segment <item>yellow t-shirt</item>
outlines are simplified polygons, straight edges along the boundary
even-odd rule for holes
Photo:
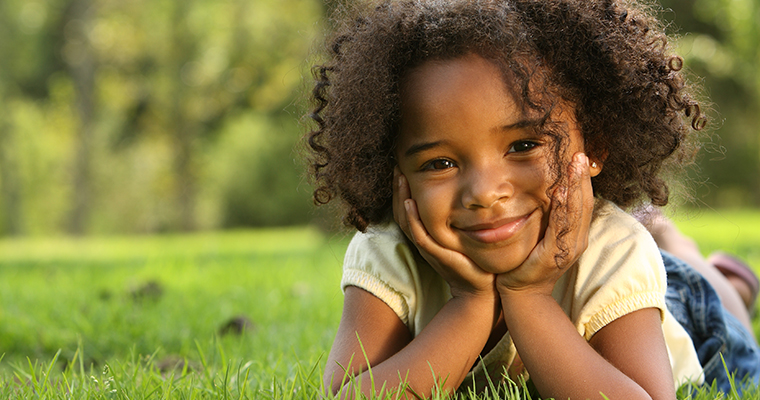
[[[661,311],[664,333],[677,386],[688,381],[702,383],[702,371],[691,338],[666,308],[664,297],[667,283],[662,258],[652,237],[640,223],[612,203],[597,199],[589,234],[589,246],[579,259],[557,282],[552,295],[573,323],[581,336],[588,340],[605,325],[626,314],[644,308],[654,307]],[[448,285],[411,246],[398,226],[394,223],[370,227],[366,233],[357,233],[346,250],[341,287],[356,286],[370,292],[383,301],[397,314],[413,335],[417,336],[451,297]],[[515,361],[516,351],[508,333],[476,366],[466,380],[480,386],[486,382],[484,370],[488,372],[494,382],[501,380],[504,369],[520,372],[519,359]]]

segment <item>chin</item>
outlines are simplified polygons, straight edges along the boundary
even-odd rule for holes
[[[494,274],[502,274],[510,271],[517,267],[515,266],[510,266],[512,267],[491,268],[481,268],[487,272]]]
[[[520,261],[521,262],[515,263],[513,258],[511,262],[505,263],[503,261],[506,257],[495,257],[491,259],[481,259],[474,262],[487,272],[495,274],[500,274],[508,272],[513,270],[523,263],[527,256]]]

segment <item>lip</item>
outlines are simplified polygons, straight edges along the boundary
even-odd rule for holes
[[[533,213],[531,212],[522,216],[515,218],[506,218],[491,222],[473,225],[463,228],[456,228],[472,240],[486,244],[490,244],[502,242],[508,240],[516,234],[526,223]]]

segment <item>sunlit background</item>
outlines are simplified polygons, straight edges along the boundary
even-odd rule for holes
[[[338,1],[300,0],[1,0],[0,5],[0,235],[129,234],[314,223],[315,216],[297,145],[309,124],[302,117],[309,105],[305,100],[310,84],[310,63],[328,24],[324,18]],[[675,43],[693,77],[704,85],[704,94],[711,99],[712,132],[706,137],[697,180],[694,207],[760,207],[760,49],[760,2],[756,0],[663,0],[660,15],[678,37]]]

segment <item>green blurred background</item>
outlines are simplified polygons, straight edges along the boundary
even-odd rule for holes
[[[338,1],[298,0],[0,0],[0,236],[22,235],[147,233],[313,223],[320,215],[313,208],[297,145],[310,124],[303,117],[311,79],[310,67],[328,24],[324,19]],[[706,138],[696,182],[696,206],[747,208],[760,206],[760,52],[760,0],[662,0],[661,16],[678,37],[676,45],[687,66],[711,100],[712,131]]]

